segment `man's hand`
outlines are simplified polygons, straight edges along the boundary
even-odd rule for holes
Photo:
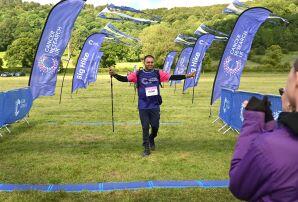
[[[109,72],[110,76],[114,76],[116,74],[114,69],[110,68],[109,67]]]
[[[196,73],[196,71],[192,72],[190,74],[186,74],[185,77],[187,78],[191,78],[195,77]]]

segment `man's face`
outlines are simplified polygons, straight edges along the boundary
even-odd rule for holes
[[[145,68],[146,70],[150,70],[154,68],[154,59],[150,57],[147,57],[144,62]]]
[[[283,95],[282,96],[282,105],[283,111],[290,111],[287,109],[292,108],[292,109],[296,108],[296,95],[298,90],[296,84],[297,77],[295,72],[293,68],[292,68],[288,76],[288,77],[285,90]]]

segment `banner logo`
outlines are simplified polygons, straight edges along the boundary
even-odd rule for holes
[[[241,105],[240,114],[240,119],[242,123],[244,120],[243,113],[245,108],[243,102]]]
[[[17,99],[15,103],[15,116],[16,118],[19,114],[21,109],[26,108],[27,107],[26,100],[25,99],[19,100],[21,99]]]
[[[273,112],[274,121],[275,120],[277,120],[279,116],[279,114],[283,111],[277,111]]]
[[[238,74],[241,70],[242,65],[241,60],[237,60],[235,65],[234,66],[229,63],[233,60],[232,59],[231,56],[229,56],[225,58],[224,61],[224,65],[223,63],[224,69],[224,71],[231,76],[234,75]]]
[[[101,45],[101,43],[95,42],[92,40],[90,40],[88,41],[89,45],[94,46],[100,47]]]
[[[45,74],[54,74],[58,68],[58,64],[59,64],[58,60],[56,58],[47,56],[48,55],[43,54],[38,61],[38,67],[41,72]]]
[[[230,108],[230,101],[226,98],[224,99],[223,112],[226,113]]]

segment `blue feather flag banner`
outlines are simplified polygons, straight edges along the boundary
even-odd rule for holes
[[[117,6],[113,4],[110,4],[106,7],[110,10],[119,11],[128,11],[136,13],[144,13],[144,12],[130,7],[124,6]]]
[[[215,36],[215,40],[220,41],[224,41],[228,40],[228,35],[224,33],[217,30],[211,28],[203,24],[201,24],[194,33],[195,34],[199,36],[206,34],[211,34]]]
[[[81,10],[84,6],[85,1],[81,0],[64,0],[55,5],[52,9],[49,14],[42,32],[36,54],[35,55],[34,61],[29,81],[29,85],[31,89],[33,98],[34,100],[40,96],[50,96],[54,95],[56,86],[57,79],[57,75],[62,56],[65,50],[71,36],[71,32],[73,28],[75,21]]]
[[[271,13],[271,11],[265,8],[259,7],[253,7],[255,8],[250,8],[243,12],[239,17],[230,36],[221,59],[214,82],[213,87],[211,98],[211,106],[220,96],[222,88],[226,88],[234,90],[238,89],[240,83],[240,79],[243,69],[245,66],[249,52],[250,52],[252,43],[255,35],[261,25],[264,23]]]
[[[231,3],[234,4],[236,6],[241,7],[248,8],[248,6],[242,2],[238,1],[240,0],[235,0]]]
[[[131,40],[135,42],[139,42],[140,41],[139,39],[129,35],[121,31],[117,28],[111,23],[109,23],[99,32],[108,36],[110,36],[116,38],[126,38]]]
[[[234,1],[228,5],[223,11],[223,13],[229,14],[233,14],[240,15],[244,10],[248,8],[244,3],[238,1]]]
[[[143,12],[136,9],[124,6],[116,6],[112,4],[110,5],[109,5],[101,11],[98,15],[98,17],[100,17],[104,19],[108,19],[118,21],[131,21],[135,23],[142,24],[147,24],[147,25],[159,23],[160,21],[160,17],[156,16],[152,16],[150,19],[144,18],[139,18],[133,17],[130,15],[126,14],[120,11],[129,11],[134,13],[145,14],[148,16],[147,14]]]
[[[175,57],[177,53],[176,51],[172,51],[168,53],[164,62],[164,64],[163,71],[169,74],[171,70],[172,64],[174,63]]]
[[[138,45],[134,42],[127,42],[127,39],[125,42],[122,37],[122,40],[121,38],[117,38],[114,34],[106,32],[107,31],[101,31],[103,32],[99,32],[104,34],[106,35],[105,40],[105,41],[109,41],[117,44],[121,44],[127,46],[133,46]]]
[[[98,72],[101,59],[103,55],[103,52],[99,51],[96,55],[95,59],[92,62],[91,67],[89,72],[87,81],[88,83],[92,83],[96,81],[97,80],[97,76]]]
[[[193,49],[193,47],[185,47],[181,52],[177,62],[176,65],[175,69],[173,74],[176,75],[182,75],[186,73],[187,65]],[[182,82],[179,80],[174,80],[172,81],[171,81],[170,85],[180,83]]]
[[[84,44],[77,63],[74,73],[72,87],[72,94],[76,89],[81,88],[86,88],[88,85],[90,81],[88,79],[89,74],[93,74],[89,72],[96,68],[93,66],[96,65],[96,61],[98,58],[98,53],[101,46],[105,37],[105,35],[100,33],[96,33],[91,35],[86,39],[86,40]]]
[[[237,0],[234,0],[232,3],[227,6],[228,7],[223,10],[223,13],[230,14],[240,15],[243,12],[250,7],[245,4],[244,3]],[[274,20],[277,19],[278,19],[282,21],[285,25],[289,24],[289,21],[286,19],[276,15],[272,13],[270,13],[270,15],[268,17],[269,20],[267,21],[273,25],[279,25],[279,23]]]
[[[180,34],[175,38],[174,42],[177,43],[181,44],[185,46],[194,46],[196,42],[197,38],[190,36],[182,34]]]
[[[189,74],[196,71],[196,76],[193,78],[189,78],[185,79],[184,84],[183,91],[185,92],[188,88],[192,87],[197,86],[197,85],[200,75],[202,64],[202,62],[205,56],[205,54],[208,49],[211,45],[215,38],[215,36],[211,34],[206,34],[199,37],[194,47],[190,58],[189,61],[187,72],[187,74]]]

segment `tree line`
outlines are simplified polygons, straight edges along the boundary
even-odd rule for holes
[[[118,62],[132,62],[139,61],[145,54],[153,54],[156,58],[156,65],[161,67],[164,59],[167,53],[172,50],[181,51],[183,47],[173,42],[176,36],[180,33],[191,35],[201,23],[228,34],[232,31],[237,16],[223,14],[222,11],[227,5],[215,5],[206,7],[179,7],[170,9],[162,8],[145,10],[148,14],[162,16],[162,22],[151,26],[142,25],[138,25],[131,22],[111,22],[118,28],[123,31],[141,39],[141,43],[134,46],[125,46],[115,43],[104,43],[102,49],[104,53],[101,64],[102,67],[108,67],[113,65]],[[41,32],[48,14],[53,5],[42,5],[35,3],[22,2],[21,0],[0,0],[0,52],[6,51],[5,58],[8,68],[22,67],[31,68]],[[265,69],[278,68],[288,68],[289,64],[281,64],[280,55],[292,51],[298,51],[298,9],[296,0],[254,0],[256,1],[246,3],[250,6],[262,6],[268,8],[276,14],[289,20],[290,24],[286,27],[283,24],[266,22],[257,33],[253,43],[250,59],[263,65]],[[96,16],[105,6],[95,7],[87,4],[80,14],[75,24],[70,43],[70,49],[73,56],[73,61],[76,61],[78,57],[83,44],[87,37],[91,34],[100,31],[108,21]],[[206,55],[204,62],[204,66],[206,70],[213,70],[217,67],[212,66],[211,60],[219,60],[226,43],[213,43]],[[267,57],[259,57],[263,55]]]

